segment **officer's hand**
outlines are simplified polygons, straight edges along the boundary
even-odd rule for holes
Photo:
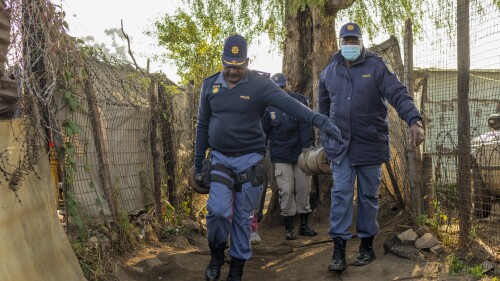
[[[199,171],[195,169],[194,172],[194,178],[197,184],[197,185],[202,186],[204,185],[203,182],[202,174],[201,171]]]
[[[422,143],[425,138],[424,134],[424,130],[417,124],[414,124],[410,126],[409,131],[409,138],[410,136],[409,142],[414,146],[418,146]]]
[[[330,119],[327,116],[320,114],[313,119],[313,125],[320,129],[321,132],[327,136],[336,140],[340,142],[342,142],[342,137],[341,132],[337,126],[332,123]]]

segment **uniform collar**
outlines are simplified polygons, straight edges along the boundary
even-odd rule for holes
[[[222,87],[229,88],[228,84],[224,77],[223,72],[221,71],[217,78],[215,82],[215,84],[220,84]],[[247,82],[248,80],[249,73],[250,69],[249,71],[248,67],[245,75],[237,84],[237,85],[243,83]]]

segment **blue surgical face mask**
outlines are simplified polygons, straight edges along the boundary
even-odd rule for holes
[[[350,61],[354,61],[360,56],[362,47],[360,46],[362,45],[341,45],[341,54],[346,60]]]

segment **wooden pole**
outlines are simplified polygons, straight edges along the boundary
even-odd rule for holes
[[[468,244],[471,225],[471,220],[470,216],[471,210],[471,179],[470,174],[471,170],[470,147],[470,116],[468,100],[469,96],[470,45],[469,0],[457,0],[457,58],[458,74],[457,78],[458,114],[457,132],[458,138],[458,159],[457,180],[459,195],[459,214],[460,228],[459,247],[464,250]]]
[[[151,151],[152,155],[153,177],[153,190],[154,202],[157,216],[162,216],[161,191],[161,180],[159,164],[159,160],[160,154],[158,150],[157,144],[158,134],[157,135],[159,114],[158,107],[158,99],[157,97],[158,91],[157,87],[158,83],[153,79],[150,86],[150,99],[151,117],[150,140]]]
[[[425,201],[424,199],[424,210],[426,213],[428,218],[432,218],[434,214],[434,194],[432,176],[432,157],[430,153],[424,153],[423,158],[423,188]]]
[[[91,122],[93,130],[94,140],[96,148],[100,171],[99,175],[101,179],[104,195],[111,213],[113,221],[118,222],[118,210],[111,179],[111,171],[110,173],[106,141],[104,135],[104,130],[98,107],[97,98],[95,97],[94,90],[91,80],[87,78],[86,85],[86,92]]]
[[[175,147],[175,134],[173,122],[173,116],[174,108],[172,99],[168,95],[165,85],[161,84],[158,87],[158,96],[160,109],[163,114],[159,114],[163,152],[163,161],[167,175],[168,197],[169,203],[176,208],[178,207],[176,180],[177,176],[176,171],[177,163],[176,159],[177,155]]]
[[[420,173],[421,169],[419,169],[421,166],[420,151],[419,147],[414,147],[408,142],[407,152],[408,168],[409,181],[410,187],[409,191],[410,197],[410,208],[414,218],[422,214],[422,195]],[[409,94],[414,98],[413,62],[413,40],[412,23],[410,19],[407,19],[405,23],[405,28],[404,51],[405,56],[404,73],[405,73],[404,78],[405,83],[408,89]]]

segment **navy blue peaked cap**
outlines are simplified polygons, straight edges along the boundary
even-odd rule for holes
[[[361,38],[362,36],[361,30],[358,24],[351,22],[350,22],[343,25],[340,30],[339,35],[340,38],[349,37],[354,37]]]
[[[275,73],[271,78],[271,80],[277,84],[278,86],[282,87],[286,86],[286,78],[284,74],[280,73]]]
[[[239,35],[234,35],[229,37],[225,40],[222,58],[222,62],[224,66],[244,66],[248,58],[247,53],[247,44],[246,40],[243,36]]]

